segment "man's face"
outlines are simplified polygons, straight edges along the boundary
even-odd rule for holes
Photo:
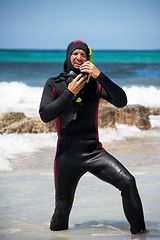
[[[70,57],[70,60],[72,64],[75,68],[80,68],[80,67],[83,63],[87,61],[87,56],[86,52],[81,49],[75,49],[72,53]]]

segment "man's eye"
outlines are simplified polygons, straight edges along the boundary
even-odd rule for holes
[[[78,54],[79,53],[74,53],[71,55],[77,56]]]

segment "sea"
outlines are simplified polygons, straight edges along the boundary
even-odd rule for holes
[[[56,151],[57,133],[39,134],[6,134],[0,135],[0,239],[11,240],[29,239],[66,240],[91,240],[111,239],[126,240],[131,239],[150,240],[160,239],[160,207],[159,203],[160,193],[160,150],[159,146],[160,138],[160,115],[150,115],[150,119],[152,127],[151,130],[143,131],[133,126],[122,125],[116,124],[116,129],[107,128],[105,129],[99,129],[99,138],[106,150],[108,151],[124,164],[136,178],[137,183],[143,203],[146,223],[148,231],[144,234],[138,235],[131,235],[129,231],[129,226],[124,216],[122,209],[120,192],[108,184],[102,182],[88,173],[80,180],[77,190],[73,207],[70,218],[70,227],[68,231],[52,232],[49,229],[49,222],[54,209],[54,204],[53,161]],[[39,106],[44,85],[48,78],[59,75],[63,70],[63,65],[66,54],[66,50],[14,50],[0,49],[0,116],[5,112],[24,112],[27,117],[32,117],[39,116]],[[160,107],[160,50],[92,50],[92,60],[95,65],[114,82],[123,88],[127,95],[128,100],[128,104],[139,104],[148,107]]]

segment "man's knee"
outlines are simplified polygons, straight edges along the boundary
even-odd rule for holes
[[[123,190],[134,188],[136,185],[136,181],[134,176],[127,172],[122,173],[121,171],[121,177],[119,182],[118,187],[121,191],[125,191]]]
[[[131,174],[127,174],[124,179],[125,182],[128,187],[130,187],[135,186],[136,182],[135,177],[132,175]]]

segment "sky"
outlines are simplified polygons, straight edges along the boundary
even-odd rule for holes
[[[0,49],[65,49],[70,42],[76,39],[81,39],[94,49],[119,49],[117,50],[126,49],[160,49],[160,0],[83,0],[79,1],[73,0],[0,0]]]

